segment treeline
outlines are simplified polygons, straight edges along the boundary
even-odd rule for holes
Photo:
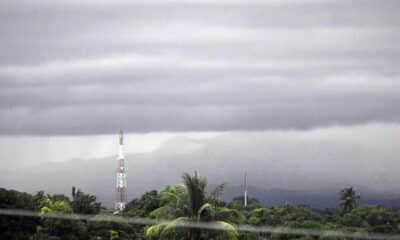
[[[70,219],[16,216],[0,215],[0,239],[29,239],[33,240],[44,239],[60,240],[89,239],[97,240],[136,239],[249,239],[277,239],[281,240],[294,239],[318,239],[331,240],[344,238],[330,236],[330,231],[342,231],[362,234],[369,233],[400,234],[400,212],[389,207],[374,205],[358,206],[358,196],[353,188],[345,188],[339,193],[338,209],[317,210],[305,205],[287,203],[283,205],[265,208],[254,198],[250,198],[245,209],[242,196],[236,197],[230,202],[223,202],[222,197],[225,184],[221,184],[211,191],[207,190],[207,179],[196,173],[192,175],[185,173],[182,177],[183,185],[168,186],[160,192],[155,190],[144,193],[141,197],[130,201],[123,212],[116,212],[112,209],[106,209],[97,201],[95,196],[83,192],[73,187],[71,193],[71,198],[62,194],[49,195],[42,191],[33,195],[13,190],[0,189],[0,209],[20,209],[33,211],[41,213],[63,213],[70,214]],[[246,224],[256,226],[281,227],[320,230],[322,234],[318,237],[305,234],[272,233],[264,233],[237,231],[237,225]],[[77,214],[89,214],[94,218],[101,216],[115,216],[136,217],[163,220],[162,224],[150,225],[141,225],[108,221],[90,221],[90,219],[80,219]],[[212,229],[192,228],[189,223],[200,223],[212,224]]]

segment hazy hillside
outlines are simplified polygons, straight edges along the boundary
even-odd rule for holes
[[[70,194],[71,186],[77,186],[87,192],[95,194],[104,205],[112,208],[115,194],[114,191],[114,171],[115,167],[112,159],[105,158],[94,161],[80,161],[76,160],[64,163],[42,165],[39,170],[16,173],[13,183],[10,178],[4,178],[8,175],[2,173],[1,182],[8,187],[19,186],[24,186],[23,191],[34,192],[42,189],[49,192],[62,192],[66,194]],[[128,171],[132,174],[129,174],[128,189],[128,198],[131,199],[139,196],[146,191],[154,189],[160,190],[166,185],[179,184],[181,172],[190,170],[189,164],[183,165],[179,168],[169,169],[167,164],[161,167],[154,163],[151,158],[145,155],[135,155],[136,159],[143,159],[142,164],[129,164]],[[249,186],[249,197],[255,197],[265,206],[279,205],[288,202],[307,204],[316,208],[337,207],[339,189],[332,189],[324,191],[308,191],[277,189],[275,188],[264,189],[259,187]],[[377,194],[365,189],[362,192],[361,204],[377,204],[393,206],[400,208],[400,197],[387,194]],[[234,197],[242,195],[242,186],[228,184],[224,194],[224,198],[227,202]],[[133,174],[136,169],[142,169],[135,174]]]
[[[313,165],[320,163],[317,149],[311,153],[313,158],[299,162],[295,156],[295,151],[301,152],[297,155],[310,155],[307,143],[300,143],[304,146],[297,146],[292,152],[276,154],[272,143],[264,144],[269,140],[257,135],[252,141],[239,141],[237,136],[232,137],[228,135],[206,141],[198,141],[182,137],[172,139],[153,152],[140,154],[126,154],[128,178],[128,198],[136,197],[151,189],[160,189],[167,185],[180,184],[180,177],[183,172],[192,172],[196,170],[207,176],[211,184],[225,182],[229,183],[225,196],[226,200],[242,193],[243,172],[245,168],[249,173],[250,195],[259,198],[265,205],[273,205],[286,202],[296,202],[309,204],[315,207],[336,207],[338,190],[350,183],[360,190],[364,202],[373,203],[378,199],[394,205],[398,205],[397,196],[363,187],[359,179],[362,173],[353,174],[345,174],[351,177],[344,180],[338,177],[334,178],[335,172],[330,175],[322,167],[318,172],[314,170]],[[62,192],[69,194],[73,185],[96,195],[106,206],[111,206],[115,195],[114,191],[116,163],[115,155],[105,158],[85,160],[73,160],[60,163],[50,163],[35,165],[21,169],[14,168],[2,169],[0,177],[1,186],[31,192],[42,190],[53,192]],[[341,165],[344,161],[338,162],[334,168],[326,162],[326,170],[330,169],[331,172],[352,171],[352,169],[341,170]],[[340,152],[345,152],[348,147],[334,146]],[[264,159],[255,156],[266,156]],[[322,144],[319,148],[327,148]],[[338,159],[346,156],[338,155]]]

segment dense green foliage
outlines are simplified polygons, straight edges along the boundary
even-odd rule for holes
[[[123,239],[233,239],[245,240],[270,239],[341,239],[329,235],[329,230],[339,230],[360,233],[377,233],[400,234],[400,211],[387,207],[375,205],[358,206],[358,196],[354,188],[345,188],[339,194],[338,209],[317,210],[305,205],[289,203],[268,208],[264,207],[254,198],[249,198],[247,208],[243,208],[243,196],[236,197],[230,202],[225,202],[221,199],[225,184],[218,185],[213,191],[208,191],[206,178],[197,174],[191,175],[185,173],[182,178],[184,184],[175,186],[168,186],[159,192],[155,190],[144,193],[141,197],[130,201],[123,212],[119,212],[101,207],[95,196],[83,192],[73,186],[71,198],[62,194],[52,195],[46,194],[42,191],[33,195],[13,190],[0,189],[0,209],[21,209],[44,213],[70,213],[71,219],[13,216],[0,215],[0,239],[46,239],[59,240],[90,239],[94,240]],[[256,226],[264,226],[309,229],[317,229],[323,232],[323,236],[291,235],[280,233],[259,233],[238,231],[235,226],[239,224],[246,224]],[[105,216],[116,216],[147,218],[161,220],[170,220],[165,223],[147,226],[130,223],[119,223],[107,221],[88,221]],[[221,226],[225,230],[216,230],[182,227],[193,222],[205,222]],[[93,219],[80,220],[77,214],[90,214]]]

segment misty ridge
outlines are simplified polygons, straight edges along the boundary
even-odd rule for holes
[[[382,142],[382,135],[398,137],[400,130],[396,125],[390,126],[372,125],[343,128],[318,129],[306,131],[236,132],[227,132],[215,137],[200,140],[182,136],[172,138],[151,153],[125,154],[128,178],[128,200],[137,197],[151,189],[161,190],[167,185],[179,184],[182,172],[198,171],[207,176],[210,184],[228,182],[224,198],[228,200],[242,194],[243,175],[246,170],[249,175],[249,195],[259,198],[265,205],[270,205],[293,201],[319,207],[336,207],[338,190],[351,185],[360,191],[365,203],[384,203],[397,206],[400,193],[398,184],[399,178],[397,172],[400,163],[397,163],[398,150],[394,142]],[[107,206],[112,206],[115,194],[115,177],[117,165],[116,155],[102,158],[81,160],[77,159],[58,163],[42,163],[21,169],[3,168],[0,178],[3,187],[31,192],[42,191],[70,194],[71,186],[77,186],[86,191],[94,194]],[[126,139],[126,144],[136,144]]]

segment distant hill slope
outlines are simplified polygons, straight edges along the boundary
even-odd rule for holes
[[[229,138],[215,139],[213,144],[204,143],[187,139],[177,138],[167,143],[154,152],[139,154],[126,154],[126,160],[128,179],[128,199],[131,199],[153,189],[159,190],[168,185],[180,184],[182,172],[192,172],[196,170],[207,177],[210,183],[228,182],[225,196],[227,200],[242,194],[243,168],[251,172],[249,195],[257,198],[266,206],[292,202],[308,204],[316,208],[336,207],[339,189],[347,185],[342,183],[343,179],[339,177],[328,178],[322,173],[305,168],[300,161],[288,161],[292,158],[277,158],[273,157],[257,158],[252,155],[246,156],[236,148],[225,142],[236,138]],[[103,158],[87,160],[75,160],[59,163],[49,163],[18,169],[0,169],[0,187],[10,188],[22,191],[33,192],[43,190],[52,193],[61,193],[70,194],[72,185],[95,195],[108,207],[112,207],[115,195],[115,179],[117,163],[115,155]],[[400,197],[374,193],[367,188],[355,186],[362,195],[361,199],[362,203],[377,203],[400,207]],[[265,156],[274,150],[264,149],[265,153],[256,155]],[[244,145],[243,141],[237,140],[238,144]]]
[[[339,189],[321,192],[321,191],[311,192],[294,190],[274,189],[264,189],[252,186],[248,186],[248,191],[249,197],[256,198],[261,202],[263,206],[271,206],[283,204],[289,202],[294,203],[305,204],[319,209],[328,208],[334,208],[338,207],[339,197]],[[400,208],[400,196],[395,196],[387,194],[376,194],[364,189],[360,200],[360,204],[376,204]],[[225,201],[229,201],[234,197],[243,195],[243,188],[240,186],[227,186],[225,191],[224,198]]]

